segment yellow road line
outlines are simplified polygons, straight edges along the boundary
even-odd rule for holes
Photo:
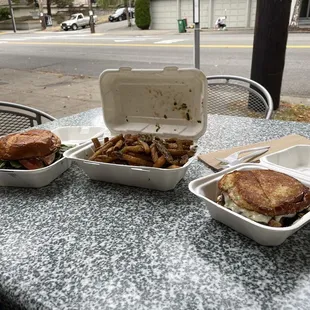
[[[46,45],[53,46],[51,45],[74,46],[83,46],[92,47],[96,46],[117,47],[168,47],[189,48],[193,48],[193,45],[189,44],[157,44],[151,43],[153,44],[129,43],[99,43],[65,42],[24,42],[26,41],[20,42],[16,42],[10,41],[6,44],[23,45],[42,45],[40,46]],[[209,44],[211,45],[205,44],[201,44],[200,47],[203,48],[227,48],[242,49],[253,48],[253,45],[221,45],[213,44],[215,45]],[[294,49],[310,49],[310,45],[287,45],[287,48]]]
[[[4,32],[0,31],[0,35],[6,34],[8,32]]]

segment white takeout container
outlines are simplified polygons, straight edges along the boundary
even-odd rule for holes
[[[3,169],[0,169],[0,186],[23,187],[40,188],[49,184],[67,170],[71,165],[71,161],[64,157],[63,158],[46,167],[38,169],[32,170]],[[98,137],[103,134],[103,129],[98,127],[89,127],[85,126],[81,127],[73,127],[69,126],[67,127],[62,127],[51,130],[54,133],[60,138],[62,144],[70,146],[76,146],[95,136]],[[82,135],[78,136],[79,132]]]
[[[113,136],[121,134],[155,134],[160,137],[173,137],[194,140],[195,143],[205,132],[207,124],[207,82],[205,74],[197,69],[179,69],[175,67],[168,67],[163,69],[151,70],[142,70],[127,68],[123,68],[112,70],[105,70],[100,76],[100,88],[102,101],[104,121]],[[91,179],[165,191],[173,189],[184,176],[190,164],[196,157],[191,158],[185,166],[175,169],[165,169],[149,167],[140,167],[96,162],[87,160],[92,148],[92,142],[65,152],[64,156],[76,162]]]
[[[88,142],[93,138],[98,138],[104,135],[104,130],[102,127],[86,126],[67,126],[63,127],[59,127],[51,131],[54,133],[58,136],[61,137],[62,143],[62,144],[73,145],[77,145],[83,143]]]
[[[281,244],[290,236],[310,221],[310,211],[301,218],[288,227],[278,228],[272,227],[258,223],[226,208],[217,203],[216,200],[220,192],[218,188],[218,181],[226,174],[233,171],[238,170],[265,169],[272,169],[269,167],[265,167],[260,164],[240,164],[222,171],[192,181],[189,185],[189,190],[201,199],[205,203],[212,218],[230,227],[240,233],[248,237],[262,245],[269,246],[276,246]],[[310,183],[299,179],[303,184],[309,187]]]
[[[310,182],[310,145],[299,145],[293,146],[277,152],[265,156],[260,159],[260,161],[263,165],[271,168],[272,169],[280,171],[297,178]]]

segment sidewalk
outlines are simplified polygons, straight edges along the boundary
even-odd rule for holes
[[[9,69],[0,69],[0,86],[1,100],[5,101],[18,103],[39,109],[58,118],[74,114],[94,108],[101,107],[101,100],[99,88],[99,81],[97,78],[81,76],[73,76],[35,71],[25,71]],[[310,99],[285,96],[281,99],[287,103],[298,104],[304,104],[310,106]]]
[[[11,102],[22,104],[39,109],[58,118],[70,115],[101,106],[101,101],[100,96],[98,79],[81,76],[67,76],[60,74],[37,72],[39,71],[25,71],[9,69],[0,69],[0,86],[1,100]]]

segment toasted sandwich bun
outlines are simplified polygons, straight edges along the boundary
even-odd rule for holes
[[[54,153],[60,148],[61,144],[60,138],[48,130],[38,129],[34,129],[26,132],[11,134],[0,138],[0,160],[18,160],[34,158],[42,158]]]
[[[229,197],[238,207],[246,209],[250,211],[254,211],[263,215],[274,217],[275,216],[285,215],[297,213],[305,209],[310,206],[310,193],[309,188],[305,186],[300,182],[294,178],[282,173],[271,170],[250,170],[246,171],[237,171],[224,175],[218,184],[219,189]]]

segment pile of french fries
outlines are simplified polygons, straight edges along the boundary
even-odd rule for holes
[[[94,153],[90,156],[89,160],[100,162],[139,166],[144,166],[151,167],[172,169],[179,168],[186,164],[190,157],[194,156],[196,149],[192,140],[185,140],[174,138],[164,139],[151,135],[143,135],[121,134],[112,138],[105,137],[102,143],[96,138],[92,139],[94,147]]]

